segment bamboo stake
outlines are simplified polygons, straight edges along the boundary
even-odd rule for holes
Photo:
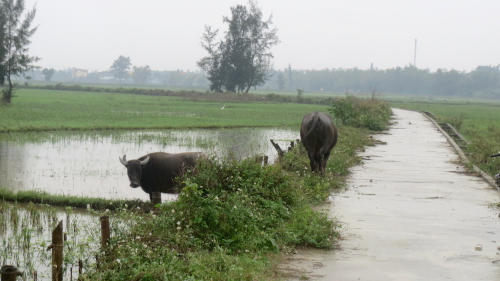
[[[102,250],[107,251],[107,247],[109,242],[110,236],[109,216],[102,216],[101,218],[100,216],[101,226],[101,244]]]
[[[63,261],[63,222],[60,220],[57,226],[52,233],[52,245],[49,246],[49,249],[52,249],[52,281],[63,281],[63,269],[62,265]]]

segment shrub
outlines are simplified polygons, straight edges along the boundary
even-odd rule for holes
[[[387,103],[374,98],[370,99],[362,99],[351,96],[348,96],[344,98],[338,98],[334,100],[329,110],[337,121],[345,125],[360,128],[365,128],[378,131],[385,129],[392,113],[390,107]]]

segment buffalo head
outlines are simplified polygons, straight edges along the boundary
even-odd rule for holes
[[[142,160],[131,160],[127,161],[126,159],[126,155],[123,155],[123,157],[119,157],[120,162],[127,168],[127,173],[130,181],[130,185],[132,188],[136,188],[140,186],[143,167],[149,162],[150,158],[151,157],[147,156]]]

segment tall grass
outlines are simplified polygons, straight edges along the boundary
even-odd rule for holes
[[[374,98],[370,99],[363,99],[352,96],[346,96],[348,97],[334,99],[331,107],[329,110],[333,115],[335,120],[345,125],[360,128],[366,128],[372,130],[381,130],[385,129],[392,113],[389,104],[383,101]]]

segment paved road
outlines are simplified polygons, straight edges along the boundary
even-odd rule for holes
[[[330,216],[335,217],[343,224],[342,237],[337,251],[301,251],[281,267],[291,274],[290,280],[296,280],[303,275],[313,280],[336,280],[341,281],[360,280],[373,281],[408,280],[415,281],[462,280],[466,281],[483,280],[493,281],[500,280],[500,221],[498,209],[490,208],[489,204],[500,201],[499,193],[479,178],[464,173],[464,169],[457,164],[458,159],[456,154],[436,128],[420,113],[394,109],[395,123],[387,133],[376,137],[387,144],[368,148],[362,155],[365,159],[363,165],[354,168],[347,191],[332,196]]]

